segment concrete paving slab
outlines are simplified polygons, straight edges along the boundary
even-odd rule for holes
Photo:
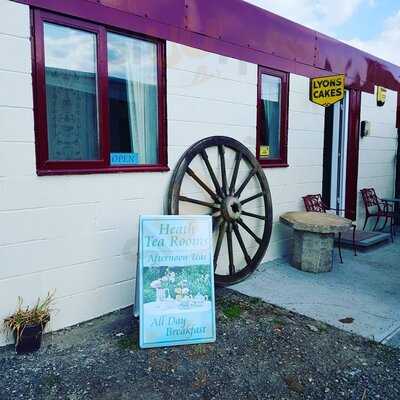
[[[343,250],[344,264],[340,264],[336,248],[334,265],[331,272],[316,274],[301,271],[296,269],[289,264],[289,260],[279,259],[261,265],[254,274],[244,281],[231,287],[233,289],[245,294],[259,297],[268,302],[288,309],[327,323],[337,327],[377,341],[387,342],[392,345],[400,344],[400,334],[398,339],[392,335],[400,328],[400,239],[396,238],[395,243],[385,245],[368,252],[361,253],[355,257],[350,250]],[[339,320],[347,319],[348,324]]]

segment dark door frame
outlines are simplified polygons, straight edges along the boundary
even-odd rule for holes
[[[396,169],[395,197],[398,198],[400,197],[400,128],[398,128],[397,131],[398,136],[397,139],[397,146],[396,165]]]
[[[400,198],[400,132],[399,123],[397,123],[397,147],[396,162],[396,166],[395,187],[395,196],[396,198]],[[395,207],[397,217],[396,215],[395,221],[397,225],[400,225],[400,209],[399,204],[396,203]]]
[[[400,92],[398,92],[397,95],[397,108],[396,123],[398,139],[397,148],[396,169],[395,193],[395,197],[398,198],[400,197]],[[397,224],[399,224],[400,222],[400,218],[397,218]],[[395,211],[399,212],[399,207],[397,204],[397,210]]]
[[[322,198],[325,205],[331,208],[331,181],[332,161],[333,123],[334,112],[333,111],[333,104],[325,109],[324,136],[323,163],[323,169],[322,192]]]
[[[356,220],[357,212],[358,186],[357,188],[358,180],[359,146],[360,119],[361,103],[361,91],[357,90],[349,90],[349,110],[347,156],[346,183],[345,216],[353,221]]]

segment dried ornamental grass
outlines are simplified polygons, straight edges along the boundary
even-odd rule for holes
[[[50,314],[52,310],[51,306],[54,303],[55,291],[51,292],[48,292],[47,296],[42,300],[38,298],[37,302],[33,308],[27,307],[23,308],[23,301],[22,297],[18,296],[17,305],[17,309],[15,313],[4,319],[4,327],[12,332],[15,332],[16,336],[16,345],[18,345],[21,336],[26,326],[31,325],[41,325],[43,330],[50,319]]]

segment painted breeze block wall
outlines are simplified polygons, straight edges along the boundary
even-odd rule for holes
[[[0,187],[0,320],[15,309],[17,296],[22,295],[27,304],[33,304],[39,296],[45,296],[49,290],[56,289],[56,308],[49,329],[56,330],[133,304],[134,296],[138,216],[142,214],[158,214],[164,212],[167,188],[172,173],[137,173],[49,176],[37,177],[36,171],[31,62],[29,7],[6,0],[0,0],[0,51],[8,56],[0,58]],[[168,163],[172,170],[181,154],[192,144],[202,138],[213,135],[227,135],[235,138],[255,152],[256,132],[257,66],[233,59],[167,42]],[[289,252],[291,232],[278,222],[279,215],[288,210],[303,209],[301,196],[321,191],[324,110],[308,102],[308,79],[292,74],[290,79],[289,156],[290,168],[264,169],[271,188],[274,211],[274,227],[266,259],[273,259]],[[0,346],[10,340],[0,335]]]
[[[23,296],[26,303],[31,304],[50,290],[56,289],[56,312],[52,318],[49,329],[57,329],[77,323],[132,304],[135,273],[137,237],[137,218],[139,214],[157,214],[163,212],[163,199],[169,176],[163,173],[70,175],[40,177],[36,175],[31,66],[29,7],[6,0],[0,0],[0,51],[8,56],[0,58],[0,298],[0,320],[14,310],[18,295]],[[6,338],[0,335],[0,344],[5,344]]]
[[[202,138],[214,135],[231,136],[238,140],[255,153],[256,141],[257,65],[256,65],[168,42],[167,51],[168,121],[169,165],[173,169],[177,160],[187,147]],[[265,260],[270,260],[288,254],[291,248],[291,230],[279,222],[279,215],[287,211],[304,210],[302,196],[312,193],[320,193],[322,188],[323,138],[324,126],[324,108],[311,103],[308,99],[309,87],[309,79],[291,73],[289,88],[289,101],[288,168],[264,168],[269,183],[272,197],[274,218],[273,232]],[[208,180],[205,172],[202,178]],[[219,160],[216,154],[213,160]],[[212,164],[218,170],[218,165]]]
[[[371,122],[371,132],[370,136],[360,137],[358,189],[374,187],[379,197],[395,197],[394,187],[395,183],[396,169],[397,136],[396,119],[397,93],[388,89],[386,101],[383,107],[378,107],[376,103],[376,94],[362,93],[361,104],[361,121],[365,120]],[[364,223],[365,211],[360,192],[358,192],[357,222],[360,230]],[[367,228],[372,228],[375,223],[375,218],[370,218]]]
[[[289,101],[288,168],[273,168],[264,170],[268,178],[271,188],[274,211],[274,228],[269,249],[266,256],[267,261],[291,253],[292,230],[279,222],[279,216],[288,211],[304,211],[303,195],[322,193],[324,123],[324,108],[309,101],[309,79],[295,74],[290,74]]]

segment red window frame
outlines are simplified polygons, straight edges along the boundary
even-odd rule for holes
[[[258,66],[257,102],[257,129],[256,152],[257,159],[262,167],[288,167],[289,165],[287,160],[288,134],[288,114],[289,80],[289,73],[269,68],[262,66]],[[263,113],[263,108],[261,96],[262,90],[262,75],[269,75],[277,77],[281,79],[281,105],[280,114],[281,118],[280,131],[280,158],[268,159],[260,156],[260,146],[262,142],[262,137],[265,131],[265,119]]]
[[[36,153],[37,175],[43,175],[131,172],[168,171],[167,158],[166,82],[166,60],[165,41],[111,28],[77,19],[63,16],[36,9],[32,13],[33,21],[33,57],[32,61],[33,67],[35,134],[36,140]],[[98,123],[100,154],[100,160],[57,161],[49,160],[48,153],[47,121],[44,46],[44,25],[45,21],[94,33],[97,37],[97,65],[98,113],[99,119]],[[109,108],[108,101],[108,71],[107,48],[107,32],[113,32],[153,42],[157,45],[158,101],[158,164],[143,164],[132,166],[110,166]]]

